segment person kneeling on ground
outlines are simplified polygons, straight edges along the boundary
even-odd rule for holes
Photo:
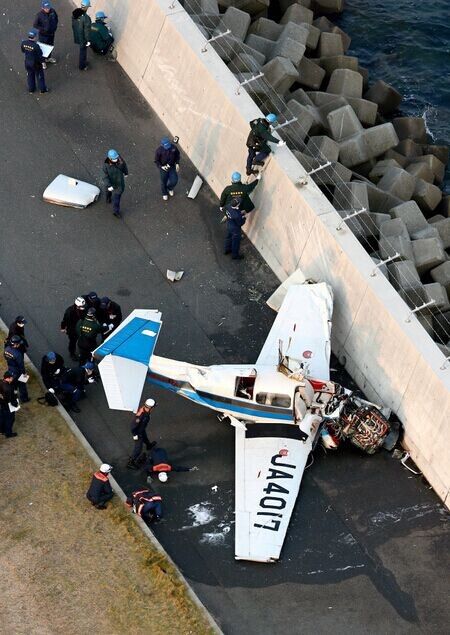
[[[95,472],[92,478],[90,486],[86,494],[86,496],[91,503],[98,509],[106,509],[106,504],[114,495],[109,479],[109,475],[112,470],[112,466],[105,463],[100,466],[99,471]]]
[[[86,396],[85,388],[87,384],[96,382],[95,368],[95,364],[89,361],[82,366],[73,368],[63,369],[61,373],[61,379],[58,387],[56,391],[62,402],[65,407],[70,410],[77,413],[81,412],[77,404],[79,400]]]
[[[105,55],[110,51],[114,41],[114,38],[110,29],[105,23],[107,17],[103,11],[98,11],[95,15],[96,21],[91,25],[90,40],[92,49],[96,54]]]
[[[190,468],[188,467],[176,466],[170,463],[167,452],[164,448],[157,448],[153,447],[151,454],[146,464],[145,468],[149,475],[148,480],[151,480],[151,476],[157,476],[161,482],[167,482],[169,472],[188,472],[198,469],[195,467]]]
[[[126,505],[132,508],[132,511],[144,520],[148,524],[155,522],[159,522],[162,518],[163,514],[162,503],[162,497],[154,493],[150,488],[135,491],[127,498]]]

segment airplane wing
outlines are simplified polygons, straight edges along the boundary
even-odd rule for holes
[[[161,313],[155,310],[147,310],[137,309],[132,312],[108,338],[94,351],[95,358],[102,358],[98,366],[109,407],[113,409],[134,411],[138,408],[144,384],[146,380],[150,359],[153,353],[161,326]]]
[[[298,438],[298,426],[290,424],[247,423],[245,427],[241,424],[235,426],[236,461],[235,468],[235,504],[236,508],[235,549],[235,558],[263,562],[276,562],[279,558],[307,460],[319,428],[321,418],[315,415],[309,415],[310,434],[305,443]]]
[[[322,379],[329,379],[329,363],[331,348],[330,337],[333,302],[332,291],[328,284],[323,283],[315,284],[295,284],[289,287],[256,364],[278,366],[279,340],[283,341],[282,352],[289,357],[308,364],[308,375]]]

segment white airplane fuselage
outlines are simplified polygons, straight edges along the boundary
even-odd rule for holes
[[[309,391],[316,394],[322,391],[332,391],[333,382],[308,379],[296,380],[288,377],[273,366],[243,365],[223,365],[199,366],[153,355],[150,362],[147,378],[148,383],[167,389],[201,405],[233,417],[241,421],[255,421],[259,422],[292,424],[296,423],[294,403],[296,391],[305,389],[305,382],[310,385]]]

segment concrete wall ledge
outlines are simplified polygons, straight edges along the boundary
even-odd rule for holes
[[[254,195],[257,209],[246,229],[250,239],[281,281],[300,267],[308,277],[329,282],[335,293],[335,307],[333,319],[333,349],[359,385],[371,399],[391,407],[405,425],[405,443],[411,450],[413,458],[438,494],[449,506],[450,476],[450,451],[447,442],[450,423],[450,366],[443,370],[444,356],[414,317],[407,321],[410,311],[386,279],[379,272],[372,278],[373,262],[346,226],[337,231],[341,218],[313,182],[301,188],[295,184],[304,171],[290,150],[284,147],[275,152]],[[210,46],[202,53],[206,40],[177,0],[108,0],[108,13],[117,42],[118,60],[144,97],[172,132],[180,136],[180,145],[218,196],[229,180],[231,172],[245,165],[248,122],[262,113],[244,90],[237,96],[237,80]],[[93,0],[91,13],[104,7],[99,0]]]

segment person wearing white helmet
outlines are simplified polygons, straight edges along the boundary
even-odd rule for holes
[[[106,504],[114,495],[109,479],[109,475],[113,469],[111,465],[103,463],[98,470],[92,477],[91,483],[86,495],[91,504],[98,509],[106,509]]]
[[[278,119],[274,113],[270,113],[265,117],[255,119],[250,122],[250,132],[247,139],[248,156],[247,160],[246,171],[247,175],[259,173],[253,166],[264,166],[265,161],[272,151],[269,142],[276,144],[280,147],[286,145],[285,142],[273,136],[271,132]]]
[[[197,470],[196,466],[192,468],[173,465],[169,460],[167,452],[164,448],[157,447],[153,447],[151,453],[150,457],[147,462],[145,467],[149,476],[149,481],[153,477],[158,477],[159,480],[164,483],[168,480],[170,472],[187,472]]]
[[[86,316],[86,300],[80,296],[75,299],[73,304],[66,309],[60,327],[61,331],[67,335],[69,341],[68,348],[70,356],[73,361],[77,361],[78,357],[76,351],[77,340],[78,338],[76,328],[78,322]]]
[[[147,435],[146,428],[150,421],[150,416],[153,409],[156,405],[155,399],[148,398],[142,406],[137,411],[130,425],[132,437],[134,442],[134,449],[128,462],[127,467],[131,469],[138,469],[140,464],[139,460],[141,456],[144,444],[149,452],[154,446],[156,442],[150,442]]]

